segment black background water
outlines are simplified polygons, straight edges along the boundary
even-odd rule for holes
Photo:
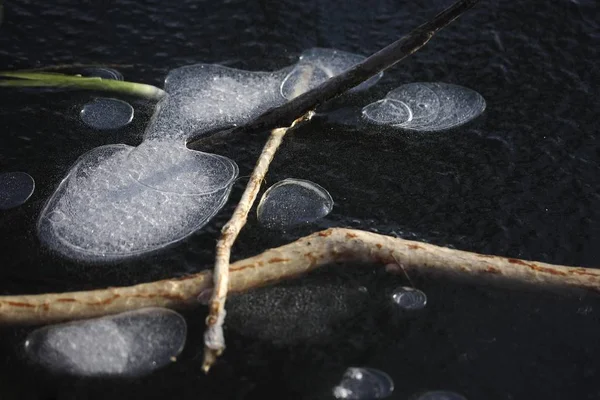
[[[253,215],[233,252],[238,259],[326,226],[348,226],[485,253],[573,265],[597,267],[600,214],[600,143],[597,137],[600,26],[596,1],[484,1],[436,37],[429,45],[394,68],[369,92],[339,99],[313,121],[288,137],[268,176],[268,185],[287,177],[313,180],[328,189],[336,202],[333,213],[318,224],[280,235],[260,229]],[[599,299],[592,295],[568,297],[455,283],[414,276],[415,284],[429,295],[428,309],[414,316],[401,316],[389,306],[390,290],[407,282],[370,267],[341,266],[326,269],[299,280],[231,299],[226,354],[208,378],[200,372],[204,309],[185,312],[189,324],[188,343],[178,362],[145,378],[133,380],[56,377],[29,364],[23,354],[23,341],[30,328],[3,328],[0,332],[0,399],[167,398],[327,398],[347,366],[370,366],[389,372],[397,386],[392,398],[403,399],[424,389],[453,389],[471,399],[600,399]],[[293,63],[300,52],[311,47],[330,47],[367,55],[386,45],[449,5],[451,1],[182,1],[171,4],[158,1],[105,1],[7,2],[0,32],[0,70],[75,63],[115,63],[127,79],[160,85],[169,69],[199,62],[219,63],[238,68],[269,71]],[[210,268],[217,233],[240,196],[245,180],[238,181],[229,204],[208,227],[176,247],[144,260],[113,266],[81,266],[57,257],[39,246],[34,223],[43,205],[77,157],[98,145],[121,142],[137,144],[153,105],[129,98],[137,113],[131,126],[109,134],[86,127],[78,119],[78,111],[94,94],[3,90],[0,99],[0,171],[25,171],[36,179],[36,192],[25,206],[0,213],[0,290],[5,295],[125,285]],[[352,118],[361,108],[401,84],[418,81],[445,81],[478,90],[488,100],[485,114],[467,126],[440,134],[409,134],[369,127]],[[232,157],[240,166],[242,176],[248,175],[263,137],[252,137],[210,150]]]

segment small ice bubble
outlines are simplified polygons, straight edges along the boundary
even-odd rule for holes
[[[22,172],[6,172],[4,173],[0,173],[0,210],[4,210],[20,206],[26,202],[34,192],[35,186],[35,181],[29,174]]]
[[[277,183],[270,187],[263,195],[257,208],[257,216],[259,223],[268,228],[273,229],[283,229],[304,223],[309,223],[325,216],[331,212],[334,202],[330,195],[324,188],[317,184],[306,180],[288,178]]]
[[[95,129],[104,130],[118,129],[127,125],[132,121],[134,113],[133,107],[128,103],[121,100],[110,98],[98,98],[93,101],[84,105],[80,113],[81,120],[87,125]]]
[[[373,368],[359,368],[351,367],[346,370],[339,385],[333,388],[333,395],[338,399],[366,400],[375,399],[381,399],[390,396],[394,389],[394,383],[390,376],[384,372]]]
[[[160,308],[149,308],[105,317],[49,326],[34,330],[28,336],[25,342],[25,351],[29,358],[38,364],[54,372],[82,376],[139,376],[147,374],[170,363],[172,358],[181,352],[185,344],[187,327],[184,318],[174,311]]]
[[[436,83],[419,82],[403,85],[389,92],[384,99],[370,104],[363,108],[363,116],[374,123],[393,126],[408,130],[423,131],[438,131],[452,128],[467,123],[481,114],[485,110],[486,104],[484,98],[478,93],[471,89],[456,85],[443,83]],[[405,105],[413,116],[403,121],[402,115],[398,116],[398,107],[391,107],[390,101]]]
[[[465,397],[457,393],[449,391],[430,391],[423,394],[416,398],[416,400],[467,400]]]
[[[393,291],[392,297],[393,301],[401,308],[405,310],[418,310],[422,309],[426,306],[427,302],[427,298],[424,292],[414,288],[408,287],[401,287]]]

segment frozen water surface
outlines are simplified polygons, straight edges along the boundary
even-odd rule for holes
[[[366,57],[359,55],[333,49],[319,48],[314,48],[303,52],[300,57],[299,61],[289,74],[285,78],[281,85],[281,92],[282,96],[289,100],[294,98],[305,92],[310,90],[316,87],[331,77],[338,75],[364,60]],[[381,78],[382,72],[352,89],[353,91],[364,90],[374,85]]]
[[[186,339],[187,326],[183,317],[174,311],[160,308],[148,308],[111,316],[56,325],[52,325],[34,330],[28,336],[25,343],[25,351],[31,360],[54,372],[82,376],[141,376],[170,363],[183,349]]]
[[[327,190],[315,183],[305,180],[288,178],[277,183],[270,187],[263,195],[257,208],[257,216],[259,223],[268,228],[273,229],[283,229],[304,223],[309,223],[325,216],[331,212],[334,202]]]
[[[346,370],[340,383],[333,390],[334,397],[338,399],[366,400],[386,398],[391,395],[394,389],[394,383],[390,376],[384,372],[373,368],[361,368],[351,367]]]
[[[112,98],[98,98],[84,105],[80,113],[81,120],[87,125],[95,129],[104,130],[117,129],[126,126],[133,120],[134,110],[130,104],[124,101]]]
[[[29,174],[22,172],[6,172],[4,173],[0,173],[0,210],[3,210],[17,207],[25,203],[33,193],[35,188],[35,181]]]
[[[466,123],[480,115],[485,110],[486,104],[484,98],[474,90],[453,84],[441,83],[418,82],[404,85],[390,91],[384,99],[365,106],[362,111],[363,116],[372,122],[379,124],[390,125],[404,129],[419,131],[438,131],[452,128]],[[407,119],[407,112],[413,116]],[[405,106],[409,109],[403,110]]]
[[[135,158],[133,163],[129,156],[136,148],[124,145],[109,145],[96,148],[85,154],[77,161],[41,213],[38,225],[40,239],[50,247],[68,257],[90,261],[106,261],[122,259],[162,248],[184,238],[200,228],[210,220],[223,205],[229,193],[230,185],[224,185],[221,189],[205,194],[183,194],[163,191],[141,184],[130,175],[130,171],[148,171],[156,164],[162,162],[159,156],[152,158]],[[169,187],[183,191],[188,189],[190,176],[187,171],[178,170],[176,162],[168,177],[177,183],[178,174],[183,173],[180,187],[173,184]],[[149,174],[143,176],[160,187],[161,178],[153,178]],[[233,178],[230,171],[225,171],[230,182]],[[163,174],[164,170],[157,170],[157,175]]]

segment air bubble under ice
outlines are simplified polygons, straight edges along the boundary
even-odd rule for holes
[[[366,400],[377,399],[381,399],[390,396],[394,389],[394,384],[392,378],[384,372],[373,368],[365,368],[351,367],[346,370],[340,383],[333,390],[334,397],[338,399]]]
[[[392,295],[393,300],[401,309],[406,310],[418,310],[422,309],[426,306],[427,302],[427,297],[425,293],[417,289],[410,287],[400,287],[395,289]]]
[[[186,339],[187,326],[184,318],[174,311],[161,308],[148,308],[100,318],[47,326],[34,330],[28,336],[25,343],[25,352],[31,360],[47,369],[56,373],[84,376],[139,376],[147,374],[170,363],[183,349]]]
[[[281,95],[287,99],[290,100],[316,87],[328,79],[338,75],[364,60],[367,57],[338,50],[321,48],[314,48],[306,51],[301,54],[299,61],[289,74],[285,78],[281,85]],[[364,90],[374,85],[381,78],[382,72],[352,89],[352,91]]]
[[[30,175],[24,172],[7,172],[3,173],[0,173],[0,210],[3,210],[17,207],[23,204],[30,198],[34,191],[35,187],[35,181]]]
[[[203,227],[224,205],[239,170],[235,162],[222,156],[189,150],[185,146],[186,140],[248,122],[270,108],[281,105],[287,101],[281,92],[282,85],[295,66],[272,72],[258,72],[239,70],[217,65],[199,64],[175,69],[168,74],[165,84],[167,95],[161,100],[144,136],[144,142],[137,147],[116,144],[96,148],[80,157],[44,208],[37,223],[40,239],[54,250],[70,258],[93,262],[119,260],[157,250],[177,242]],[[303,190],[297,189],[292,200],[305,202],[289,209],[293,213],[274,218],[284,225],[310,221],[328,214],[334,201],[322,187],[305,185]],[[362,57],[334,50],[314,49],[303,53],[299,64],[315,66],[328,77],[339,73],[360,61]],[[298,80],[297,85],[311,86],[314,82]]]
[[[117,129],[126,126],[133,120],[134,110],[130,104],[121,100],[110,98],[98,98],[84,105],[80,113],[80,118],[86,125],[99,130],[106,130]]]
[[[452,128],[467,123],[481,114],[485,110],[486,104],[484,98],[474,90],[453,84],[419,82],[403,85],[389,92],[385,98],[364,107],[362,113],[365,118],[374,123],[385,125],[390,125],[404,129],[419,131],[438,131]]]
[[[327,215],[331,212],[334,203],[330,194],[322,187],[314,182],[298,179],[288,178],[275,184],[265,191],[261,199],[257,208],[257,217],[260,224],[271,229],[283,229],[300,224],[312,222]]]

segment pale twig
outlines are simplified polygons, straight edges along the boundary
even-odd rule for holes
[[[342,262],[391,265],[400,263],[411,273],[431,273],[459,280],[466,280],[506,287],[516,284],[543,289],[571,289],[600,293],[600,270],[589,268],[563,266],[474,253],[357,230],[333,228],[307,236],[287,245],[265,251],[256,256],[233,263],[230,267],[229,291],[235,293],[297,277],[324,265]],[[206,271],[194,275],[125,287],[87,291],[52,294],[0,296],[0,324],[39,324],[95,317],[148,307],[183,308],[200,304],[199,295],[212,288],[212,272]],[[391,272],[400,273],[399,269],[387,268]]]
[[[223,325],[226,313],[224,308],[226,300],[229,282],[229,265],[231,249],[239,233],[247,221],[248,214],[253,205],[259,190],[268,170],[269,166],[287,131],[295,126],[298,122],[309,120],[313,116],[311,111],[304,116],[294,121],[290,127],[273,129],[261,153],[244,192],[232,216],[222,230],[221,237],[218,242],[216,248],[214,275],[214,287],[209,306],[209,314],[206,320],[207,327],[204,337],[205,344],[203,370],[208,372],[212,364],[225,348],[225,342],[223,332]]]

